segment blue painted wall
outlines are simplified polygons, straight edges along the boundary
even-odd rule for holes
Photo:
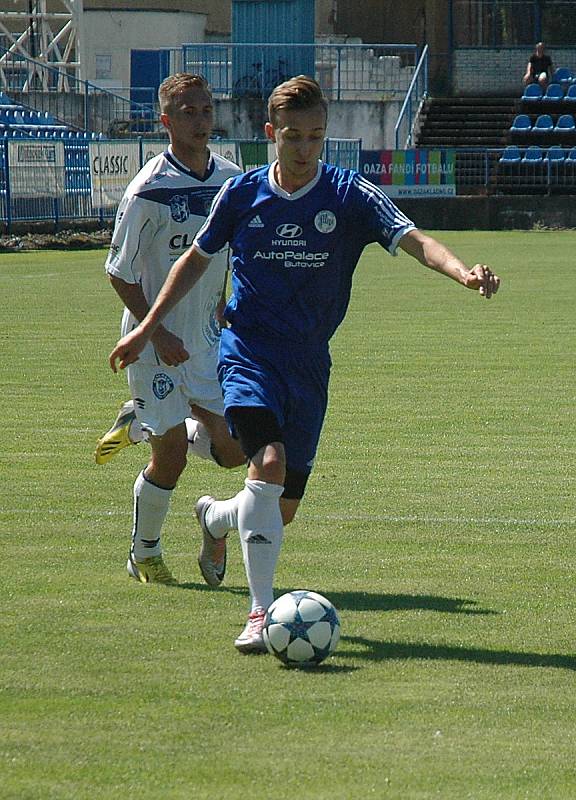
[[[265,43],[274,44],[314,44],[315,0],[232,0],[232,41],[237,44]],[[275,85],[297,74],[314,75],[314,59],[313,48],[247,47],[241,49],[233,64],[233,76],[234,92],[236,96],[267,96]]]

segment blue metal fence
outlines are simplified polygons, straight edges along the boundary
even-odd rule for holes
[[[297,71],[309,73],[318,80],[328,98],[337,100],[356,99],[399,99],[405,95],[420,57],[420,48],[414,45],[366,44],[289,44],[280,42],[261,44],[184,44],[182,48],[182,65],[184,70],[205,75],[217,97],[243,97],[266,98],[277,84],[293,76],[296,65],[304,65]]]
[[[14,222],[52,221],[56,228],[66,220],[95,220],[103,224],[115,216],[117,205],[98,185],[104,156],[99,152],[114,153],[114,147],[132,167],[124,175],[114,177],[115,163],[110,159],[112,182],[117,196],[146,161],[167,146],[166,139],[112,140],[16,138],[0,137],[0,221],[8,231]],[[212,149],[233,160],[244,169],[267,163],[275,158],[274,146],[267,141],[215,140],[211,144]],[[359,139],[326,139],[325,158],[332,163],[348,168],[358,169],[361,143]],[[99,160],[99,171],[91,161],[91,157]]]
[[[79,140],[63,142],[28,140],[36,146],[64,148],[62,165],[53,168],[55,191],[51,193],[38,191],[39,169],[30,164],[28,175],[18,174],[18,167],[9,162],[9,140],[0,140],[0,221],[9,232],[12,222],[51,220],[56,228],[67,220],[96,220],[103,224],[114,217],[117,207],[113,202],[104,208],[93,199],[99,196],[94,189],[90,158],[91,148],[116,144],[124,148],[133,147],[137,149],[137,157],[134,161],[134,172],[165,145],[165,141],[142,140],[134,142],[97,140],[92,142]],[[453,150],[455,166],[455,186],[457,195],[534,194],[576,194],[576,149],[559,154],[556,146],[553,154],[544,149],[534,157],[534,148],[518,147],[512,157],[509,149],[458,148]],[[233,159],[245,169],[273,159],[273,147],[266,141],[220,141],[212,142],[213,149]],[[362,155],[360,140],[330,140],[326,142],[325,159],[347,168],[359,168]],[[12,146],[25,145],[26,140],[12,141]]]

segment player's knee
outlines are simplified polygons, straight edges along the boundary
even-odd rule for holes
[[[265,446],[250,459],[253,471],[258,474],[258,479],[271,483],[275,483],[280,485],[284,484],[286,473],[286,463],[285,459],[284,448],[282,444],[273,442]]]
[[[213,460],[222,468],[230,469],[241,466],[246,465],[247,459],[238,442],[234,440],[230,440],[225,446],[220,442],[216,443],[212,441],[210,450]]]

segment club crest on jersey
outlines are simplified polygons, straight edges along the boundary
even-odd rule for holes
[[[174,195],[170,200],[170,205],[171,215],[174,220],[179,223],[185,222],[190,217],[190,211],[188,203],[188,197],[185,195]]]
[[[205,305],[203,314],[202,316],[204,321],[203,326],[203,335],[207,343],[212,346],[219,341],[221,334],[221,329],[216,317],[216,312],[220,298],[220,294],[215,297],[209,298]]]
[[[329,234],[336,228],[336,218],[333,212],[328,210],[318,211],[315,217],[314,222],[316,229],[321,233]]]
[[[174,390],[174,383],[170,377],[164,373],[158,373],[153,377],[152,387],[154,394],[159,400],[163,400],[169,394]]]

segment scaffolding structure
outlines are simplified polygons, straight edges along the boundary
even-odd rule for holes
[[[0,43],[2,50],[0,57],[0,88],[7,90],[16,87],[25,92],[32,90],[67,92],[74,91],[82,78],[83,0],[5,0],[0,15]],[[54,74],[59,74],[54,86]],[[21,74],[18,66],[21,59]]]

